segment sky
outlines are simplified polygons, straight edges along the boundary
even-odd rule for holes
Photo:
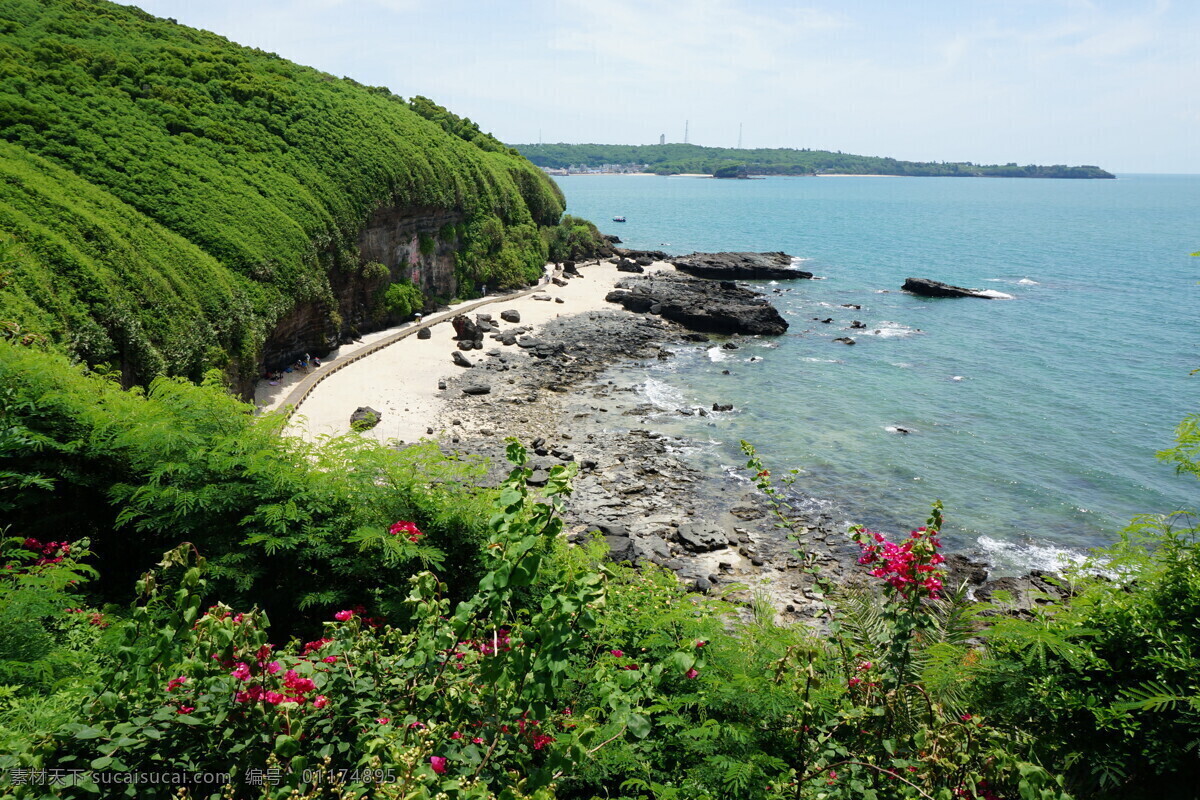
[[[361,83],[387,87],[400,96],[425,95],[509,143],[553,142],[631,144],[685,141],[723,147],[743,146],[810,148],[912,160],[1098,165],[1114,172],[1200,173],[1200,2],[1189,0],[825,0],[810,3],[770,0],[141,0],[145,10]]]

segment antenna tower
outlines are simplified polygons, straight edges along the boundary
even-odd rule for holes
[[[739,131],[738,138],[737,149],[742,149],[742,123],[739,123]]]
[[[687,144],[688,142],[688,132],[690,120],[685,120],[685,128],[684,143]]]

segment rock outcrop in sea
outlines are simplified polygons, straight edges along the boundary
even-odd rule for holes
[[[788,324],[774,307],[761,294],[738,286],[730,281],[717,282],[660,273],[646,276],[621,279],[606,297],[607,301],[618,303],[630,311],[655,314],[676,322],[691,330],[710,333],[782,335],[788,328]]]
[[[923,296],[943,298],[956,297],[973,297],[983,299],[994,299],[994,295],[987,294],[979,290],[964,288],[928,279],[911,277],[906,279],[902,289],[911,293]]]
[[[746,252],[694,253],[689,255],[667,259],[676,269],[697,277],[721,280],[784,280],[813,278],[813,273],[793,268],[793,257],[786,253],[777,251],[764,253]]]

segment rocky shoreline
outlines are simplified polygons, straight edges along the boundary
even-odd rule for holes
[[[617,386],[602,377],[610,365],[669,359],[679,347],[711,347],[715,343],[685,314],[673,320],[645,303],[635,314],[621,308],[610,294],[613,309],[558,317],[534,331],[525,330],[509,313],[472,322],[472,343],[456,353],[460,373],[441,383],[447,401],[439,424],[442,448],[448,453],[488,458],[491,468],[490,480],[497,482],[505,472],[504,437],[515,436],[530,449],[534,485],[544,484],[551,466],[575,461],[580,469],[566,512],[567,530],[572,541],[582,541],[592,530],[602,533],[614,560],[656,564],[671,570],[690,588],[746,601],[765,596],[786,621],[814,620],[825,609],[791,542],[775,524],[779,521],[751,483],[696,464],[698,444],[653,431],[656,407],[649,405],[630,387]],[[827,513],[793,519],[826,579],[843,586],[861,582],[866,574],[856,563],[858,549]],[[988,582],[986,565],[954,553],[948,556],[952,585],[966,580],[976,596],[986,600],[996,588],[1013,594],[1013,607],[1030,607],[1035,592],[1056,590],[1039,575]],[[730,408],[712,397],[712,408],[681,409],[679,413],[709,415]],[[723,344],[736,346],[737,334],[719,337]],[[744,300],[745,287],[730,287]],[[660,273],[656,280],[682,280]]]

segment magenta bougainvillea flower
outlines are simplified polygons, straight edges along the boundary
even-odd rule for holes
[[[438,774],[442,774],[446,773],[447,761],[446,757],[437,756],[431,756],[430,761],[432,769]]]
[[[335,612],[334,619],[338,621],[348,621],[354,616],[354,612],[350,610],[341,610],[343,611]]]
[[[865,566],[874,566],[870,574],[878,578],[903,598],[920,597],[939,598],[946,573],[940,565],[946,560],[938,551],[942,545],[935,532],[922,527],[912,531],[909,538],[898,544],[890,541],[881,533],[859,528],[852,534],[861,551],[858,563]]]
[[[414,523],[406,521],[397,521],[389,527],[389,534],[394,535],[405,535],[411,543],[416,543],[425,535],[417,527]]]

